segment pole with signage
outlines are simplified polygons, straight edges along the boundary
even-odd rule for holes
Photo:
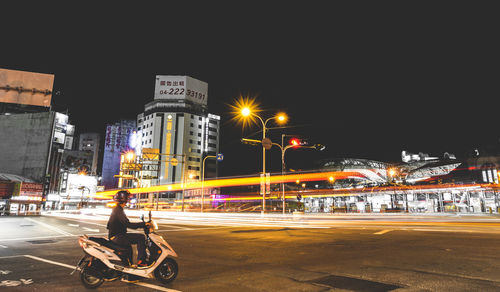
[[[223,161],[224,157],[222,153],[219,153],[215,156],[213,156],[209,155],[204,158],[202,164],[202,170],[201,189],[202,196],[201,207],[201,212],[205,211],[204,210],[204,180],[205,166],[205,162],[207,158],[217,158],[215,159],[219,162]]]

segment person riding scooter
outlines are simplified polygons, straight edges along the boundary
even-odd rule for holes
[[[146,246],[145,237],[143,234],[135,233],[127,233],[127,228],[137,229],[147,227],[149,228],[150,224],[149,222],[145,222],[131,223],[127,217],[123,209],[127,203],[131,195],[130,191],[124,190],[120,190],[115,194],[113,198],[117,205],[114,207],[107,224],[107,228],[109,231],[108,236],[109,240],[118,245],[123,246],[130,246],[132,244],[137,244],[137,268],[144,268],[148,267],[146,260]]]

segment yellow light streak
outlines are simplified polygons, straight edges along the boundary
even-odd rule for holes
[[[362,176],[356,172],[317,172],[315,173],[304,173],[284,175],[275,175],[270,177],[270,183],[273,184],[301,181],[319,181],[323,180],[328,181],[330,176],[339,179],[355,176]],[[223,179],[207,180],[203,182],[203,188],[214,188],[251,185],[260,185],[261,181],[260,175],[254,177],[232,178]],[[187,190],[192,189],[201,189],[201,182],[193,182],[184,184],[180,183],[138,188],[132,188],[128,189],[132,194],[147,193]],[[99,192],[94,196],[97,198],[103,198],[110,199],[118,190],[111,190],[109,191]]]

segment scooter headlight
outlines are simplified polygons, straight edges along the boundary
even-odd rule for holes
[[[158,224],[154,221],[152,221],[152,223],[154,230],[158,230]]]

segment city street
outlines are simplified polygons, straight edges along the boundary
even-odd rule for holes
[[[154,211],[152,216],[158,218],[160,232],[178,253],[179,275],[168,287],[153,279],[131,284],[118,281],[104,283],[98,291],[139,291],[424,291],[498,291],[500,287],[500,221],[498,217],[480,216],[463,217],[455,216],[419,216],[415,215],[395,216],[275,216],[184,213],[167,213],[161,216]],[[106,214],[55,214],[36,217],[0,217],[0,286],[3,291],[86,291],[77,274],[69,275],[83,253],[76,240],[80,234],[106,235]],[[137,217],[131,212],[130,221],[138,221]]]

